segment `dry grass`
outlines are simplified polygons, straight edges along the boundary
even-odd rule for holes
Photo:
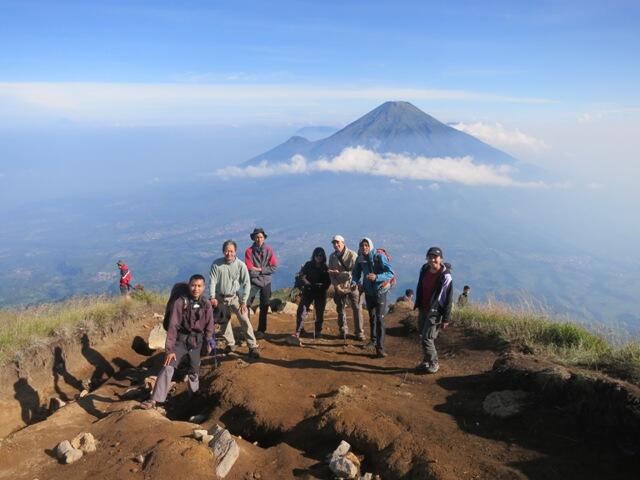
[[[44,304],[33,307],[0,310],[0,365],[4,364],[19,351],[44,339],[72,331],[78,328],[86,328],[92,326],[102,326],[113,320],[129,315],[135,316],[149,306],[153,306],[162,311],[167,298],[157,294],[148,292],[136,292],[131,299],[124,299],[120,297],[90,297],[76,298],[58,303]]]
[[[544,354],[566,363],[603,371],[634,382],[640,382],[640,343],[628,343],[624,345],[617,345],[583,326],[564,319],[554,319],[544,310],[527,305],[517,308],[494,302],[483,305],[477,305],[455,310],[454,315],[455,322],[501,342],[506,342],[517,345],[524,350]]]

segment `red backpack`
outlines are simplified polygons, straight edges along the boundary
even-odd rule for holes
[[[390,254],[383,248],[376,248],[376,255],[374,255],[374,273],[378,274],[382,272],[382,264],[380,258],[381,255],[384,255],[389,263],[391,262],[392,258]],[[382,283],[383,288],[388,288],[390,289],[395,287],[397,283],[398,279],[397,275],[394,271],[393,277],[389,280]]]

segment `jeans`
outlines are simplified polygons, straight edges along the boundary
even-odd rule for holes
[[[366,304],[369,316],[371,335],[371,339],[377,350],[384,351],[385,327],[384,320],[384,316],[386,312],[387,304],[387,292],[372,295],[366,294],[365,296]]]
[[[304,325],[304,321],[307,315],[309,306],[313,303],[315,311],[315,333],[321,333],[324,319],[324,312],[326,304],[326,291],[319,292],[307,291],[303,290],[296,316],[296,334],[300,333]]]

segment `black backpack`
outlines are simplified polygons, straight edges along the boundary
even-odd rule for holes
[[[184,305],[186,309],[189,304],[190,292],[188,283],[183,282],[179,282],[174,285],[171,291],[169,299],[166,305],[164,317],[163,322],[163,329],[168,330],[172,310],[176,300],[183,298]]]

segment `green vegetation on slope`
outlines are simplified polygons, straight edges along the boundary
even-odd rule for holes
[[[121,297],[80,297],[57,303],[44,304],[33,307],[18,309],[6,309],[0,310],[0,366],[21,350],[42,340],[81,328],[87,328],[93,326],[101,327],[107,324],[111,321],[126,316],[135,316],[143,311],[147,306],[152,306],[159,311],[163,311],[166,297],[152,292],[144,291],[135,291],[131,299],[125,299]]]
[[[455,310],[454,317],[456,324],[469,328],[498,342],[514,344],[525,351],[547,355],[560,361],[596,370],[601,370],[621,378],[640,383],[640,343],[628,343],[621,346],[615,346],[600,336],[577,324],[567,321],[555,321],[544,313],[517,309],[501,304],[489,304],[472,306]]]

